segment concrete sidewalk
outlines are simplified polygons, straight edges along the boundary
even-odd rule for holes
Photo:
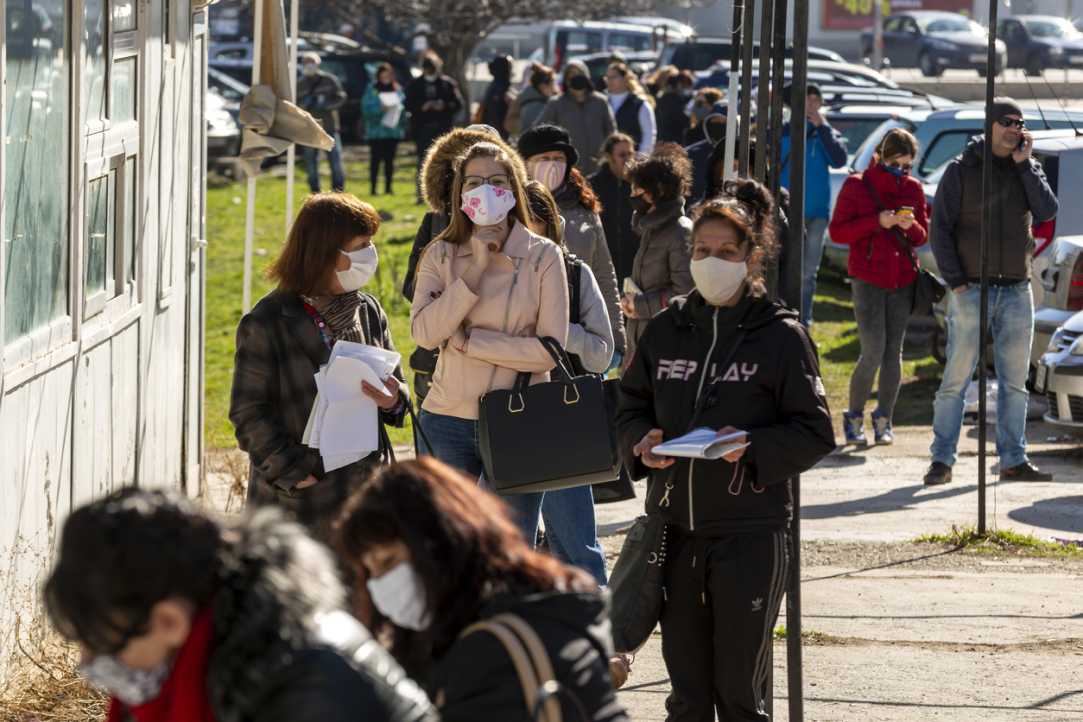
[[[803,629],[817,634],[803,645],[805,720],[1066,720],[1083,718],[1083,686],[1078,673],[1083,651],[1083,559],[980,556],[956,553],[945,547],[913,544],[915,537],[977,522],[977,428],[965,427],[953,484],[928,488],[922,484],[932,432],[929,427],[901,427],[894,447],[843,447],[802,478]],[[992,427],[989,434],[988,526],[1046,537],[1083,538],[1083,441],[1063,439],[1039,422],[1029,424],[1029,451],[1035,462],[1056,475],[1051,483],[999,482],[996,473]],[[619,694],[635,720],[664,720],[669,685],[658,633],[638,655],[629,684]],[[627,525],[642,508],[642,487],[637,501],[598,507],[600,530],[607,533]],[[788,720],[785,642],[775,643],[775,720]],[[616,554],[623,536],[603,539],[606,550]]]

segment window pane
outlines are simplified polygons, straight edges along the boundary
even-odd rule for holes
[[[136,61],[135,57],[123,60],[115,61],[113,65],[112,80],[114,106],[112,117],[116,122],[130,121],[136,119],[136,98],[137,82]]]
[[[108,27],[103,0],[85,0],[85,29],[86,57],[84,65],[84,106],[86,110],[86,122],[105,119],[105,106]]]
[[[133,0],[112,0],[112,8],[113,32],[121,32],[130,31],[136,29],[136,8]]]
[[[125,161],[124,170],[124,181],[126,185],[124,200],[124,210],[122,227],[124,236],[123,238],[125,282],[133,280],[136,274],[135,263],[136,213],[136,195],[137,183],[135,158],[130,158]]]
[[[2,304],[5,317],[4,343],[20,338],[68,313],[67,186],[55,180],[66,176],[68,169],[68,64],[65,58],[65,3],[49,3],[47,11],[38,3],[10,0],[5,3],[7,16],[6,41],[6,174],[7,192],[4,201],[4,252],[6,256],[5,296]]]
[[[89,297],[104,291],[108,265],[108,221],[109,175],[89,182],[87,226],[88,230],[86,284],[86,295]]]

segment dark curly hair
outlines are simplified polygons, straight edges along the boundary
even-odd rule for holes
[[[579,205],[589,212],[599,214],[603,211],[602,205],[591,185],[586,180],[578,168],[572,167],[568,169],[565,181],[567,185],[577,196]]]
[[[630,161],[626,169],[626,176],[632,185],[642,189],[651,195],[655,205],[690,194],[692,185],[692,165],[687,152],[676,143],[668,142],[657,145],[650,155],[637,157]]]
[[[775,255],[779,248],[776,223],[776,203],[766,186],[752,178],[725,181],[721,193],[707,200],[696,208],[692,215],[693,224],[692,241],[694,245],[697,233],[707,222],[720,221],[730,224],[737,235],[740,246],[750,241],[749,254],[759,248],[761,254],[749,277],[755,295],[764,295],[763,272],[765,261]]]

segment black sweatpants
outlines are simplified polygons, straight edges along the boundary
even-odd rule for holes
[[[371,154],[370,167],[370,179],[373,192],[376,192],[380,164],[384,163],[385,177],[385,188],[387,192],[391,192],[394,169],[394,161],[398,143],[398,139],[374,139],[369,141]]]
[[[771,659],[771,645],[789,568],[791,538],[784,528],[771,533],[713,538],[689,536],[670,526],[664,576],[666,597],[661,615],[662,649],[673,689],[666,703],[668,721],[713,722],[716,709],[719,722],[769,722],[762,702]]]

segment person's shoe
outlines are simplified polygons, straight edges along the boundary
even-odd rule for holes
[[[863,431],[863,414],[852,413],[847,411],[843,415],[845,440],[847,444],[867,444],[867,439]]]
[[[1011,468],[1001,468],[1000,473],[1001,479],[1008,480],[1031,481],[1051,481],[1053,477],[1052,473],[1042,471],[1031,462],[1027,461]]]
[[[631,671],[631,662],[627,655],[619,654],[609,660],[609,669],[614,690],[619,689],[625,684]]]
[[[385,195],[394,195],[393,189],[391,184],[389,182],[385,187],[385,192],[384,190]]]
[[[924,484],[929,486],[946,484],[952,481],[952,470],[950,466],[941,462],[932,462],[924,478]]]
[[[890,418],[878,410],[871,413],[871,419],[874,430],[875,443],[878,445],[888,445],[893,444],[893,437],[892,426]]]

